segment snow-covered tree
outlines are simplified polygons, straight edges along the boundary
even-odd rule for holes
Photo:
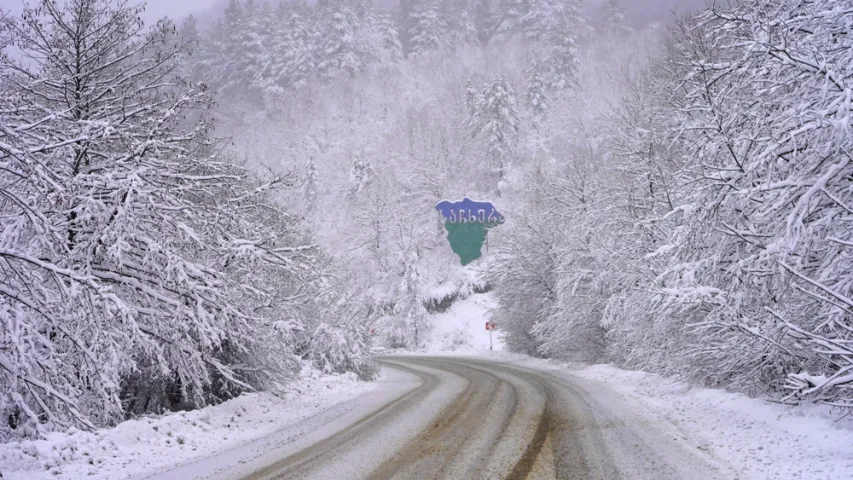
[[[522,35],[524,30],[524,18],[527,14],[529,10],[529,0],[499,0],[494,22],[494,36],[497,41],[505,41],[519,35]]]
[[[347,183],[345,198],[349,200],[354,199],[366,186],[370,184],[373,179],[374,174],[373,169],[369,162],[362,159],[357,155],[350,170],[348,185]]]
[[[466,80],[464,87],[464,104],[466,111],[468,121],[472,121],[475,115],[478,102],[478,93],[471,80]]]
[[[359,47],[357,43],[357,33],[361,25],[361,20],[350,3],[344,0],[326,2],[325,6],[319,7],[317,23],[323,30],[319,59],[318,72],[327,79],[341,74],[353,76],[363,70],[364,64],[359,55]]]
[[[529,110],[534,122],[538,122],[547,114],[549,106],[546,90],[545,75],[544,67],[541,60],[534,57],[530,65],[526,70],[527,78],[527,85],[525,91],[525,97],[526,105]]]
[[[448,32],[446,33],[448,46],[449,45],[455,49],[464,45],[473,45],[479,43],[478,32],[473,12],[464,2],[457,2],[446,0],[441,3],[440,11],[442,15],[446,20]]]
[[[447,21],[441,14],[438,2],[434,0],[428,0],[415,5],[412,12],[411,26],[409,32],[410,52],[416,55],[438,50],[446,46],[448,29]]]
[[[695,180],[706,185],[693,196],[685,230],[673,239],[672,263],[661,277],[669,309],[675,309],[713,339],[706,349],[706,359],[723,366],[711,377],[744,384],[757,381],[781,390],[786,376],[795,393],[833,404],[850,405],[853,391],[853,356],[847,345],[851,338],[851,285],[849,277],[853,231],[845,218],[853,201],[848,183],[853,170],[849,163],[851,116],[850,101],[853,85],[840,74],[853,59],[853,46],[848,36],[837,33],[853,24],[853,14],[835,1],[801,2],[737,2],[729,9],[706,12],[681,40],[680,46],[693,68],[683,79],[683,102],[677,105],[682,118],[689,155],[696,159]]]
[[[499,182],[503,180],[508,166],[511,162],[518,139],[519,125],[519,116],[515,92],[504,77],[500,76],[487,85],[478,99],[478,103],[472,122],[473,135],[482,137],[487,144],[489,159],[493,171],[497,176]]]
[[[579,26],[574,17],[569,12],[561,11],[555,22],[554,28],[549,34],[548,39],[551,49],[547,57],[548,69],[548,87],[555,90],[565,90],[576,86],[579,67],[578,52],[576,41]]]
[[[211,101],[203,84],[187,84],[173,74],[179,53],[170,39],[175,28],[165,20],[147,32],[139,19],[141,8],[99,0],[73,0],[61,6],[47,0],[26,8],[20,20],[4,19],[3,24],[24,56],[0,56],[3,114],[0,120],[0,237],[3,274],[0,287],[0,412],[15,420],[13,432],[4,427],[0,436],[41,434],[50,429],[74,425],[85,428],[110,424],[129,414],[180,406],[154,401],[146,406],[144,400],[170,384],[180,395],[182,406],[205,405],[246,389],[275,387],[296,369],[287,347],[299,325],[298,308],[287,298],[301,284],[311,284],[317,277],[310,259],[314,246],[299,247],[291,220],[260,197],[281,181],[251,183],[240,169],[215,156],[216,147],[207,137],[208,123],[196,120]]]
[[[304,176],[301,189],[306,211],[311,211],[314,207],[317,200],[318,188],[318,175],[315,161],[313,157],[310,157],[307,166],[307,170]]]

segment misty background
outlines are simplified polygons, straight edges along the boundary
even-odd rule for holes
[[[671,18],[672,14],[685,14],[707,4],[707,0],[626,0],[622,2],[629,22],[634,26],[640,26],[652,21],[665,21]],[[227,0],[147,0],[143,19],[149,24],[165,16],[177,19],[181,19],[188,15],[195,15],[201,18],[210,18],[223,11],[227,5]],[[0,0],[0,9],[16,14],[21,12],[23,0]],[[591,0],[586,3],[588,11],[597,8],[606,0]],[[390,7],[397,5],[395,0],[377,0],[374,4]],[[276,1],[266,2],[259,0],[255,3],[261,4],[265,3],[276,4]],[[313,0],[308,4],[314,4]]]

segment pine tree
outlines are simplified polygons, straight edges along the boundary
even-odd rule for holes
[[[521,20],[520,19],[523,38],[538,40],[549,40],[553,38],[554,33],[557,29],[560,16],[563,14],[563,7],[562,0],[530,0],[528,10]]]
[[[546,116],[549,107],[546,92],[546,86],[545,82],[546,78],[544,66],[540,59],[534,58],[530,65],[525,72],[527,75],[527,85],[525,91],[525,99],[533,121],[537,123]]]
[[[302,188],[302,197],[306,212],[312,211],[317,200],[318,184],[317,168],[313,156],[308,160],[307,170],[303,179]]]
[[[524,26],[523,19],[528,13],[530,7],[529,0],[500,0],[498,11],[495,15],[495,38],[501,41],[505,41],[523,33]]]
[[[488,146],[488,151],[493,170],[497,175],[499,182],[503,180],[517,143],[519,126],[519,115],[516,104],[515,92],[503,76],[499,76],[490,84],[486,86],[479,99],[473,123],[473,134],[484,138]]]
[[[404,59],[404,52],[399,33],[391,17],[385,14],[379,14],[374,17],[375,29],[380,40],[376,48],[380,53],[378,60],[381,63],[394,63]]]
[[[426,0],[416,5],[413,9],[411,24],[409,33],[411,53],[416,55],[438,50],[446,46],[445,37],[448,31],[448,27],[446,19],[441,15],[437,1],[433,0]]]
[[[280,4],[275,14],[274,28],[265,64],[266,71],[264,88],[267,93],[274,94],[279,94],[291,88],[300,88],[317,75],[318,64],[316,51],[320,42],[317,34],[312,27],[311,9],[303,2],[292,1]]]
[[[398,296],[401,300],[397,305],[395,313],[403,321],[401,325],[405,325],[405,332],[403,336],[406,340],[406,344],[411,348],[419,348],[424,338],[427,312],[420,294],[423,289],[423,282],[418,264],[420,259],[416,249],[406,255],[403,262],[404,268],[398,291]]]
[[[318,24],[323,28],[322,45],[318,54],[318,73],[325,78],[332,78],[341,74],[353,76],[359,73],[364,69],[365,65],[360,55],[360,49],[358,43],[358,32],[361,27],[361,20],[358,16],[355,9],[345,0],[328,1],[325,6],[318,6]]]
[[[579,63],[577,53],[577,47],[575,39],[576,31],[573,27],[574,23],[569,15],[563,15],[559,16],[557,26],[549,40],[553,45],[547,60],[548,75],[547,80],[548,87],[554,90],[565,90],[577,87],[578,83]]]
[[[467,114],[469,121],[472,121],[476,113],[478,99],[477,98],[477,92],[472,81],[468,79],[465,83],[464,103],[467,110],[466,114]]]
[[[210,66],[206,70],[209,75],[209,80],[214,88],[229,91],[245,85],[245,71],[239,69],[238,65],[242,62],[241,39],[241,31],[244,21],[243,7],[238,0],[230,0],[224,12],[223,17],[218,20],[210,33],[210,46],[211,54],[208,60]]]
[[[196,18],[190,14],[181,24],[177,31],[175,47],[179,49],[182,53],[177,61],[178,65],[178,72],[180,76],[186,79],[194,81],[200,81],[205,77],[206,73],[204,70],[206,51],[202,36],[198,30]]]
[[[445,0],[441,2],[439,11],[447,27],[447,37],[446,44],[455,49],[464,45],[473,45],[478,44],[479,40],[472,9],[469,9],[465,2],[454,1],[450,0]]]

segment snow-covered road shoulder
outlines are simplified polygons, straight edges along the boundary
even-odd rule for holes
[[[501,353],[489,356],[494,360],[546,371],[556,376],[570,378],[573,384],[581,386],[595,397],[630,416],[654,420],[664,420],[672,426],[671,432],[680,442],[689,444],[724,463],[736,473],[739,480],[847,480],[853,477],[853,421],[835,416],[823,406],[787,406],[720,390],[694,387],[682,382],[643,372],[629,371],[609,365],[582,366],[561,364],[512,354]]]
[[[311,369],[303,369],[303,376],[288,388],[291,393],[279,397],[268,393],[250,393],[217,405],[194,411],[169,413],[160,417],[145,417],[124,422],[113,428],[87,432],[72,430],[61,433],[51,433],[47,439],[0,444],[0,478],[27,480],[67,478],[116,479],[143,478],[178,465],[234,449],[250,442],[272,436],[283,429],[378,388],[381,382],[359,382],[353,374],[324,376]]]

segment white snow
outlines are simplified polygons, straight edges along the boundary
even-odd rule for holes
[[[685,431],[697,444],[697,448],[704,449],[725,461],[738,473],[741,480],[756,479],[842,480],[853,478],[853,423],[830,415],[827,408],[809,405],[796,407],[770,403],[760,399],[753,399],[741,394],[712,389],[692,387],[682,382],[670,380],[649,373],[625,371],[608,365],[597,365],[570,372],[570,374],[610,388],[621,394],[619,402],[646,410],[651,416],[666,419]]]
[[[693,387],[685,383],[645,372],[624,370],[610,365],[587,366],[554,362],[503,352],[493,352],[488,358],[548,372],[568,379],[588,392],[593,392],[596,400],[607,403],[606,407],[627,417],[670,427],[671,434],[680,441],[709,454],[736,472],[738,480],[848,480],[853,477],[853,421],[835,415],[825,406],[812,405],[788,406],[717,389]]]
[[[266,438],[287,427],[380,387],[382,382],[359,382],[354,374],[324,375],[306,365],[302,370],[301,378],[288,387],[288,392],[279,397],[268,393],[249,393],[221,404],[194,411],[170,413],[159,417],[147,417],[123,422],[116,427],[87,432],[77,430],[49,433],[46,439],[12,442],[0,445],[0,478],[27,480],[66,478],[116,479],[145,477],[183,463],[231,450],[254,440]]]
[[[490,293],[472,295],[466,299],[455,301],[446,312],[430,315],[427,320],[431,328],[426,335],[424,352],[437,354],[446,352],[467,353],[489,352],[489,332],[485,328],[485,322],[490,319],[492,310],[496,308],[494,296]],[[503,350],[503,344],[501,338],[500,331],[493,331],[492,336],[492,346],[495,351]]]
[[[248,394],[217,406],[124,422],[115,428],[90,433],[77,431],[50,434],[46,440],[0,444],[0,467],[3,479],[91,478],[96,479],[186,478],[187,471],[206,477],[241,464],[248,470],[279,454],[277,448],[299,449],[350,423],[382,403],[415,385],[405,372],[388,371],[375,383],[358,382],[352,375],[326,377],[306,368],[302,379],[292,385],[292,393],[281,398],[268,394]],[[589,366],[548,361],[500,351],[489,352],[481,337],[463,348],[441,354],[476,356],[547,372],[567,379],[601,403],[603,408],[631,421],[650,422],[671,435],[675,442],[703,451],[736,472],[738,480],[792,479],[801,480],[846,480],[853,477],[853,422],[830,415],[825,407],[811,406],[789,407],[720,390],[692,387],[684,383],[644,372],[628,371],[608,365]],[[462,321],[479,322],[493,305],[491,295],[475,295],[435,318],[434,334],[442,330],[450,332]],[[441,348],[440,336],[433,347]]]

